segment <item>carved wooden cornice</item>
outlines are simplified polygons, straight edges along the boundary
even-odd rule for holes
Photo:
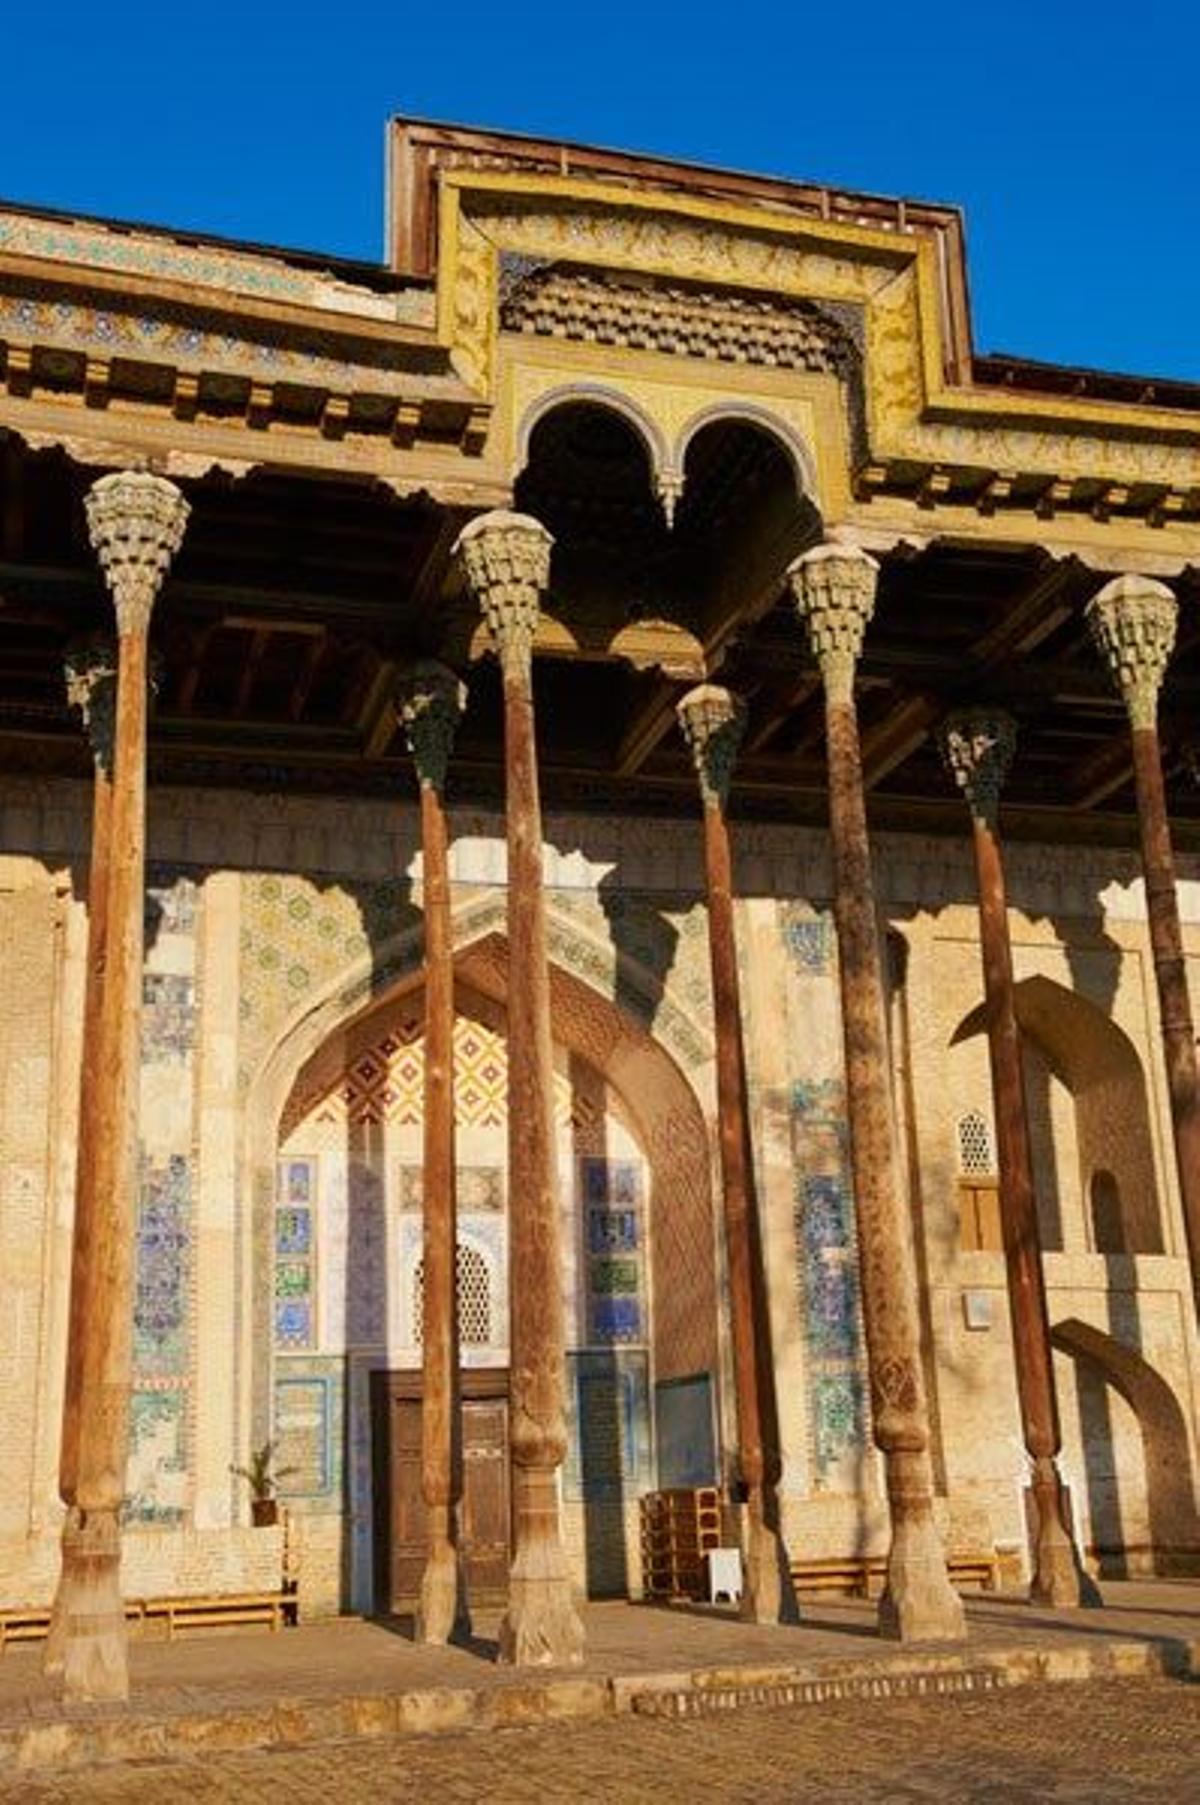
[[[695,284],[645,281],[604,270],[588,270],[557,263],[509,272],[502,259],[500,321],[502,330],[733,363],[850,376],[858,361],[858,350],[844,325],[811,302]]]

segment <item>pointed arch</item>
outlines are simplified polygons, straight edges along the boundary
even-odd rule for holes
[[[711,1154],[705,1113],[711,1111],[712,1051],[710,1035],[669,981],[642,967],[547,895],[547,924],[551,969],[552,1032],[556,1041],[596,1070],[620,1100],[651,1165],[650,1231],[663,1277],[654,1310],[655,1361],[661,1377],[707,1370],[717,1373],[717,1306]],[[251,1376],[251,1435],[267,1440],[270,1420],[269,1239],[264,1229],[274,1205],[274,1176],[280,1125],[296,1079],[327,1044],[343,1041],[379,1010],[411,998],[415,1010],[422,984],[423,928],[419,922],[351,963],[286,1021],[249,1081],[243,1113],[243,1160],[255,1229],[249,1297],[255,1352]],[[462,903],[453,919],[456,981],[503,1009],[508,989],[505,891],[497,889]]]
[[[1144,1070],[1135,1044],[1110,1015],[1087,997],[1039,973],[1014,985],[1014,1007],[1025,1045],[1034,1049],[1048,1072],[1064,1086],[1074,1104],[1079,1163],[1078,1206],[1089,1214],[1089,1245],[1103,1254],[1162,1253],[1164,1244],[1154,1165],[1150,1112]],[[965,1015],[950,1040],[953,1047],[986,1030],[985,1005],[981,1003]],[[1029,1096],[1031,1126],[1048,1123],[1049,1111]],[[1052,1163],[1044,1146],[1041,1161],[1034,1158],[1042,1184],[1050,1183]],[[1027,1061],[1027,1092],[1032,1073]]]
[[[1051,1343],[1081,1366],[1091,1368],[1124,1399],[1135,1416],[1143,1443],[1149,1525],[1156,1572],[1194,1568],[1200,1560],[1200,1518],[1197,1513],[1190,1449],[1185,1415],[1173,1389],[1140,1352],[1079,1318],[1068,1318],[1052,1327]]]

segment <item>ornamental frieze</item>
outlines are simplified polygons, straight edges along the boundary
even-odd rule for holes
[[[1123,484],[1159,484],[1179,493],[1200,484],[1200,427],[1176,411],[1003,394],[968,384],[949,386],[941,372],[943,348],[936,272],[931,247],[916,237],[832,222],[707,219],[611,191],[595,198],[547,178],[544,193],[527,177],[518,193],[505,194],[485,175],[442,178],[454,204],[446,208],[443,243],[457,231],[468,236],[438,275],[454,289],[443,314],[459,371],[467,381],[491,380],[495,331],[501,321],[496,272],[501,252],[544,265],[608,272],[635,272],[644,279],[771,292],[777,298],[858,304],[866,319],[864,359],[872,458]]]
[[[848,379],[856,363],[856,348],[845,327],[808,301],[677,282],[653,281],[556,263],[528,268],[507,283],[508,259],[501,257],[501,330],[710,360],[833,374]]]

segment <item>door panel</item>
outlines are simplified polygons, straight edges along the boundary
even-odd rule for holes
[[[511,1551],[511,1523],[507,1395],[467,1398],[463,1404],[463,1461],[462,1546],[470,1604],[500,1604],[506,1598]],[[421,1403],[412,1375],[388,1375],[387,1380],[386,1444],[378,1450],[381,1510],[378,1531],[386,1537],[387,1552],[380,1568],[384,1581],[383,1607],[399,1613],[411,1612],[418,1602],[425,1557],[426,1515],[420,1487],[421,1447]],[[507,1381],[491,1378],[490,1390]]]
[[[467,1400],[463,1405],[464,1483],[462,1530],[469,1599],[474,1603],[506,1597],[510,1547],[510,1519],[507,1400]]]

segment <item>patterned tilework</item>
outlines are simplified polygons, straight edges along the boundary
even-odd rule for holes
[[[405,901],[400,887],[394,882],[357,882],[350,886],[314,882],[290,875],[256,874],[243,878],[240,965],[240,1063],[247,1078],[276,1032],[303,999],[375,948],[407,930],[412,930],[411,962],[420,962],[419,913]]]
[[[647,1333],[645,1294],[642,1167],[635,1161],[586,1156],[579,1161],[579,1189],[584,1221],[584,1249],[586,1265],[586,1334],[591,1344],[626,1344],[646,1341]]]
[[[347,1128],[419,1126],[423,1119],[424,1075],[424,1041],[420,1019],[395,1021],[373,1046],[359,1053],[351,1064],[323,1094],[304,1098],[289,1108],[289,1117],[303,1111],[305,1140],[318,1147],[344,1146]],[[504,1032],[460,1014],[454,1024],[454,1074],[456,1121],[458,1128],[503,1128],[507,1122],[508,1056]],[[571,1118],[572,1101],[569,1079],[556,1071],[554,1081],[556,1119],[563,1123]]]
[[[275,1221],[273,1305],[275,1347],[283,1352],[313,1348],[317,1333],[316,1310],[316,1243],[317,1161],[291,1157],[278,1161]]]
[[[792,1096],[792,1127],[796,1190],[795,1221],[800,1284],[805,1316],[806,1362],[811,1379],[812,1436],[816,1486],[844,1487],[838,1467],[861,1446],[866,1430],[860,1306],[851,1182],[848,1165],[843,1088],[840,1080],[796,1082]]]
[[[144,1058],[184,1063],[190,1056],[195,1042],[195,986],[192,977],[173,973],[147,973],[143,980],[142,1043]]]
[[[193,1377],[193,1073],[197,1036],[196,949],[200,896],[196,883],[172,870],[151,866],[147,873],[145,921],[146,946],[141,1025],[141,1137],[136,1230],[133,1323],[134,1390],[127,1484],[127,1517],[140,1525],[170,1527],[185,1521],[188,1508]]]
[[[610,1352],[576,1352],[567,1354],[568,1448],[563,1470],[563,1490],[566,1498],[599,1501],[635,1497],[652,1483],[647,1353],[641,1351],[617,1350]]]
[[[140,1527],[175,1528],[183,1523],[186,1511],[188,1474],[187,1443],[187,1394],[183,1389],[139,1388],[134,1389],[131,1399],[130,1439],[125,1520]]]
[[[143,1379],[186,1375],[188,1360],[188,1292],[191,1264],[191,1177],[188,1159],[174,1154],[161,1163],[143,1159],[141,1197],[138,1220],[134,1318],[134,1369]]]
[[[826,912],[814,911],[808,904],[799,902],[782,902],[779,906],[780,929],[784,944],[797,969],[806,976],[825,976],[832,968],[836,943],[831,916]]]
[[[550,891],[554,910],[547,928],[550,957],[616,1001],[671,1048],[685,1068],[704,1063],[711,1051],[692,1023],[708,1021],[711,1006],[706,912],[694,895],[624,891],[606,895],[602,902],[585,892],[557,889]],[[572,919],[584,931],[576,936],[568,928]]]
[[[273,1438],[276,1476],[280,1495],[290,1502],[304,1501],[310,1509],[341,1508],[341,1454],[344,1383],[344,1361],[339,1357],[287,1357],[279,1359],[276,1370]]]

